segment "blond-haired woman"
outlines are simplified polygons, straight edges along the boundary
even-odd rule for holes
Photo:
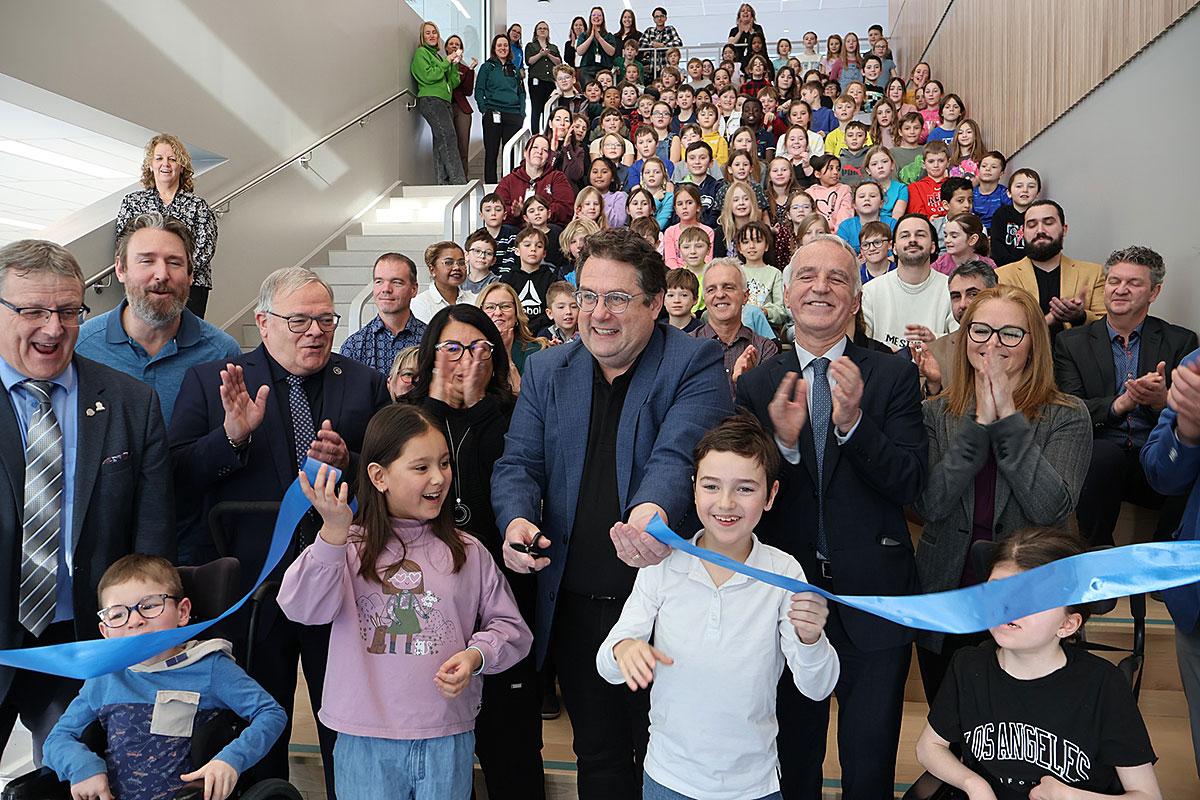
[[[507,284],[496,282],[485,287],[475,302],[495,324],[510,355],[511,363],[511,382],[514,393],[520,392],[520,379],[528,356],[547,347],[549,342],[532,334],[529,328],[528,319],[515,290]]]
[[[458,65],[462,58],[462,50],[450,49],[446,56],[440,52],[441,42],[440,31],[433,21],[426,21],[421,24],[420,40],[410,66],[410,71],[418,86],[417,109],[432,131],[434,164],[436,181],[440,185],[466,183],[465,175],[459,154],[451,104],[452,93],[461,81]]]
[[[217,238],[216,218],[206,202],[194,194],[192,161],[186,147],[174,135],[159,133],[146,144],[141,176],[142,190],[130,193],[123,198],[116,220],[116,232],[118,239],[129,224],[140,214],[151,212],[178,219],[187,226],[192,235],[192,282],[186,307],[198,317],[203,318],[212,284],[211,264]]]

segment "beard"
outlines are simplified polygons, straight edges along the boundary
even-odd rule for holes
[[[173,292],[169,295],[150,295],[149,288],[128,294],[129,305],[135,315],[152,327],[161,328],[174,323],[179,317],[186,304],[188,294]]]
[[[1063,239],[1060,237],[1049,241],[1041,240],[1026,242],[1026,250],[1028,255],[1032,260],[1044,262],[1054,258],[1062,252],[1063,246]]]
[[[896,253],[896,258],[900,265],[908,267],[917,267],[927,265],[931,259],[928,250],[922,250],[915,252],[904,249]]]

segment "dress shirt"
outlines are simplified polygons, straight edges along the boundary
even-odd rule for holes
[[[837,655],[824,634],[811,646],[801,642],[788,618],[792,595],[737,573],[718,587],[699,558],[674,550],[662,563],[638,570],[634,586],[617,622],[595,655],[598,673],[612,685],[624,682],[612,650],[624,638],[648,640],[653,633],[655,647],[673,659],[673,665],[657,665],[651,689],[650,738],[645,764],[646,773],[657,782],[687,796],[729,800],[765,796],[778,791],[776,690],[786,660],[798,689],[811,699],[822,700],[832,691],[840,672]],[[745,564],[804,580],[803,568],[792,556],[755,538]]]
[[[758,353],[758,363],[762,363],[776,356],[779,351],[777,343],[772,339],[759,335],[743,324],[737,332],[732,343],[726,345],[710,324],[706,323],[692,331],[685,331],[695,338],[702,339],[712,339],[722,346],[724,367],[732,392],[735,386],[733,372],[737,361],[748,347],[753,345]]]
[[[63,494],[56,580],[56,609],[53,623],[73,619],[73,593],[71,577],[73,569],[73,531],[74,479],[76,472],[76,458],[79,444],[78,429],[78,412],[79,392],[76,368],[73,362],[61,373],[52,379],[51,405],[63,436]],[[8,394],[18,422],[22,437],[22,454],[27,443],[26,434],[33,414],[39,405],[34,395],[18,385],[29,378],[0,358],[0,380]],[[16,541],[20,542],[20,530]],[[16,443],[5,443],[10,447]]]
[[[1139,378],[1138,369],[1140,354],[1141,333],[1145,323],[1144,319],[1131,333],[1127,341],[1122,342],[1120,335],[1106,320],[1106,326],[1113,356],[1115,387],[1115,395],[1119,396],[1125,393],[1125,380]],[[1114,426],[1106,426],[1103,431],[1104,438],[1120,442],[1127,447],[1131,446],[1142,447],[1157,421],[1158,414],[1142,406],[1138,405]]]
[[[176,336],[151,357],[141,345],[130,337],[123,327],[122,315],[129,302],[125,298],[115,309],[88,320],[81,327],[75,350],[77,354],[119,370],[154,389],[158,396],[165,424],[169,426],[178,392],[187,371],[192,366],[222,359],[231,359],[241,354],[241,348],[233,337],[184,308]]]
[[[801,369],[802,377],[806,382],[808,407],[811,409],[813,385],[812,387],[813,373],[812,361],[817,357],[796,344],[794,349]],[[776,442],[783,457],[791,464],[800,464],[800,451],[798,447],[786,447],[776,436]],[[831,420],[830,424],[838,445],[844,445],[850,439],[861,421],[861,409],[859,416],[848,432],[842,434]],[[845,353],[847,338],[843,337],[823,355],[831,363]],[[831,393],[837,382],[832,375],[828,375]]]
[[[409,318],[404,328],[393,335],[378,314],[362,328],[349,336],[343,344],[340,350],[341,355],[373,368],[386,375],[390,370],[398,353],[407,347],[420,345],[427,325],[410,312]]]
[[[443,308],[452,305],[441,294],[435,285],[430,285],[428,289],[416,296],[410,304],[410,314],[421,322],[427,325],[434,315]],[[460,289],[457,304],[474,304],[475,296],[466,290]]]

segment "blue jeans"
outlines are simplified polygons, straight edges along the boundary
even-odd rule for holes
[[[694,800],[686,795],[682,794],[663,786],[655,781],[647,774],[643,773],[643,800]],[[778,791],[758,799],[762,800],[782,800],[782,794]]]
[[[338,732],[334,753],[335,787],[339,800],[378,800],[382,797],[397,800],[465,800],[471,795],[474,741],[474,731],[430,739],[400,740],[356,736]]]

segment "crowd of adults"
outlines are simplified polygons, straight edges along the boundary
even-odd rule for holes
[[[1149,314],[1166,278],[1164,259],[1144,245],[1118,249],[1102,265],[1066,257],[1067,214],[1028,167],[1001,181],[1008,164],[923,62],[901,74],[878,25],[870,29],[865,57],[856,34],[777,42],[774,60],[750,5],[742,5],[721,60],[680,63],[681,40],[660,7],[644,31],[628,9],[610,33],[601,7],[575,20],[561,50],[541,22],[523,47],[520,24],[495,37],[483,65],[463,64],[461,40],[424,22],[413,65],[440,183],[465,181],[471,100],[483,116],[486,182],[500,184],[481,204],[479,228],[462,242],[431,242],[420,265],[401,253],[380,254],[371,277],[377,316],[332,352],[339,319],[330,286],[306,268],[279,269],[264,280],[254,313],[262,343],[250,352],[202,318],[217,232],[207,205],[192,194],[190,159],[178,139],[161,134],[148,145],[142,191],[122,203],[115,263],[126,297],[117,308],[88,321],[80,267],[64,248],[31,239],[0,248],[0,370],[9,403],[0,404],[0,427],[14,446],[0,453],[11,488],[0,508],[12,568],[0,618],[0,646],[27,647],[95,637],[96,585],[106,566],[128,552],[156,553],[195,565],[218,555],[209,519],[222,503],[278,502],[308,456],[356,474],[365,429],[374,412],[395,401],[421,405],[444,426],[453,461],[455,524],[480,539],[500,565],[536,639],[531,655],[504,673],[486,676],[475,744],[491,798],[544,798],[540,718],[554,674],[572,723],[580,798],[640,798],[649,697],[601,679],[594,658],[629,596],[637,572],[668,554],[644,529],[655,515],[684,532],[691,520],[692,449],[703,434],[740,406],[772,435],[783,460],[782,488],[757,534],[798,559],[811,583],[843,595],[900,595],[953,589],[986,580],[968,556],[975,541],[999,541],[1029,526],[1076,526],[1092,545],[1111,545],[1123,499],[1159,510],[1155,538],[1193,537],[1200,522],[1200,359],[1196,333]],[[914,641],[927,698],[935,697],[954,653],[987,635],[930,635],[833,604],[825,630],[839,657],[837,741],[844,798],[892,797],[906,679]],[[288,711],[289,728],[255,774],[284,777],[298,666],[319,714],[330,628],[295,624],[268,602],[259,621],[252,674]],[[820,798],[830,704],[804,697],[786,671],[778,690],[780,791],[787,798]],[[0,667],[0,743],[19,716],[40,744],[79,683]],[[1200,585],[1167,591],[1200,764]],[[265,559],[272,513],[259,505],[231,516],[226,533],[248,589]],[[512,174],[497,176],[498,147],[525,124],[527,99],[535,132]],[[313,540],[321,520],[310,513],[298,526],[278,574]],[[317,721],[329,795],[336,734]],[[909,520],[923,524],[914,547]]]

